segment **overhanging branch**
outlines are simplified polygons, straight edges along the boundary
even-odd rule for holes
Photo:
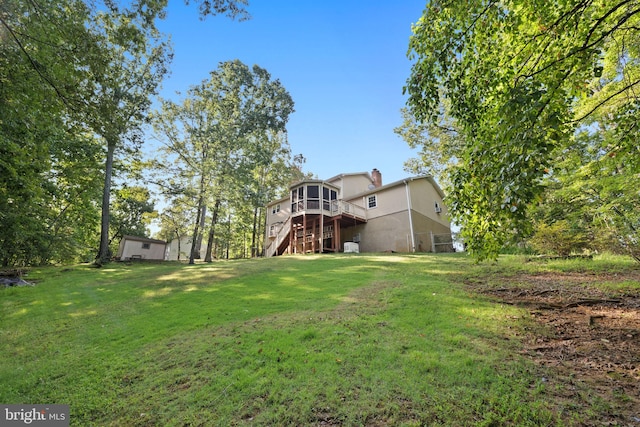
[[[72,105],[63,93],[51,79],[43,73],[40,69],[41,68],[32,56],[28,52],[22,43],[17,35],[0,14],[0,22],[7,30],[11,36],[18,46],[20,50],[25,56],[31,65],[33,69],[40,77],[40,78],[52,88],[53,88],[58,97],[62,100],[64,104],[72,109]]]
[[[595,112],[599,108],[617,96],[639,84],[640,84],[640,80],[635,80],[637,81],[632,82],[616,92],[610,95],[603,100],[598,103],[591,109],[586,113],[578,118],[566,123],[576,123],[581,121],[585,119]]]

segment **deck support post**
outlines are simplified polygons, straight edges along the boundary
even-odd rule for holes
[[[306,214],[303,214],[303,218],[302,237],[302,253],[305,254],[306,252],[306,233],[307,227]]]

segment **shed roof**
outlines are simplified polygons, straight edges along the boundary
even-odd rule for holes
[[[147,238],[138,236],[128,235],[124,235],[122,239],[123,240],[138,241],[146,243],[151,243],[162,244],[166,245],[167,243],[166,241],[162,240]]]

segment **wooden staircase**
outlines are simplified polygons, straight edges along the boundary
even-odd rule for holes
[[[291,226],[291,216],[285,222],[280,225],[277,229],[270,233],[269,238],[270,242],[267,246],[265,252],[265,257],[270,257],[280,255],[285,251],[289,243]]]

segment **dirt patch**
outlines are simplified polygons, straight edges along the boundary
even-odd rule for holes
[[[549,370],[551,378],[543,378],[546,393],[551,393],[559,411],[569,420],[577,413],[581,414],[581,425],[607,425],[640,426],[640,270],[616,274],[568,273],[522,274],[506,277],[492,278],[491,283],[475,281],[466,283],[472,290],[492,297],[503,303],[521,306],[528,310],[534,323],[524,327],[523,354]],[[595,283],[621,283],[630,285],[604,290]]]

